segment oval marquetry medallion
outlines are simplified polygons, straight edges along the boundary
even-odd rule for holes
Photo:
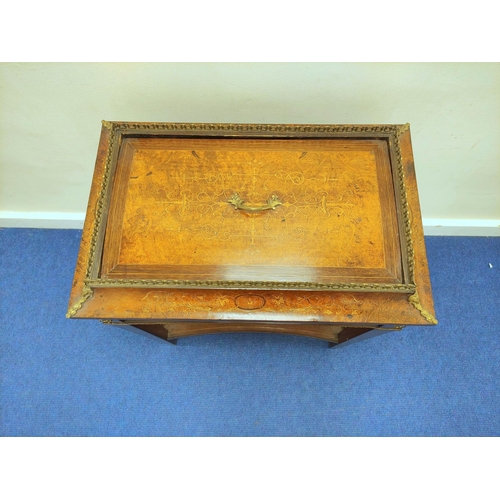
[[[253,294],[246,294],[235,297],[234,301],[236,306],[241,309],[248,310],[253,310],[263,308],[266,302],[265,298],[259,295]]]

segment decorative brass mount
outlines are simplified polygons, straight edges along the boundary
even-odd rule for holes
[[[235,206],[235,210],[242,210],[252,212],[258,212],[268,210],[275,210],[276,207],[283,204],[277,195],[272,195],[267,201],[265,205],[251,206],[245,205],[245,201],[240,198],[239,194],[235,193],[227,202]]]

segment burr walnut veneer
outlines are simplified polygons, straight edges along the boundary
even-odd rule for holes
[[[430,325],[436,323],[425,251],[412,152],[408,125],[263,125],[103,122],[97,159],[67,317],[97,319],[123,326],[132,326],[166,340],[207,333],[246,331],[297,334],[328,340],[333,345],[410,325]]]

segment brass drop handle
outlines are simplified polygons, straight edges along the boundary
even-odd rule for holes
[[[258,206],[251,206],[245,205],[245,201],[241,199],[239,195],[236,192],[227,202],[235,206],[235,210],[242,210],[252,212],[258,212],[268,210],[274,210],[278,206],[283,204],[277,195],[273,195],[267,200],[266,204]]]

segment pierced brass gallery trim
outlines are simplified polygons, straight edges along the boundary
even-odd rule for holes
[[[114,146],[115,138],[114,123],[103,121],[103,126],[110,129],[109,144],[103,172],[103,176],[101,184],[95,212],[95,222],[90,243],[89,255],[86,272],[86,279],[90,278],[94,264],[98,237],[105,209],[105,203],[109,180]]]
[[[432,324],[437,324],[438,322],[436,318],[422,307],[419,298],[417,290],[416,292],[409,296],[408,300],[420,313],[426,320],[427,321]]]
[[[410,283],[415,284],[415,278],[414,271],[415,267],[414,252],[412,238],[412,232],[410,218],[410,214],[406,188],[406,182],[399,137],[399,133],[394,133],[395,144],[396,164],[400,196],[401,196],[402,214],[407,255],[406,257],[406,261],[408,268],[408,279]],[[396,131],[398,130],[398,126],[396,126]]]
[[[68,311],[66,315],[67,318],[70,318],[75,315],[77,311],[81,309],[83,305],[93,294],[93,290],[85,284],[81,296],[77,303],[74,304]]]
[[[394,133],[398,125],[320,125],[254,124],[214,123],[180,123],[160,122],[156,123],[130,122],[110,122],[113,129],[140,130],[180,131],[223,132],[247,132],[258,133],[262,132],[285,133],[332,133]]]
[[[105,287],[113,288],[118,287],[147,288],[190,288],[194,287],[209,288],[261,289],[267,290],[274,289],[326,290],[336,291],[388,292],[401,293],[411,293],[416,290],[416,286],[412,284],[390,284],[368,283],[328,283],[306,282],[286,282],[264,281],[188,280],[137,279],[91,279],[85,281],[86,286],[94,288]]]
[[[103,127],[104,127],[110,130],[112,129],[112,123],[108,121],[104,120],[101,121]]]

